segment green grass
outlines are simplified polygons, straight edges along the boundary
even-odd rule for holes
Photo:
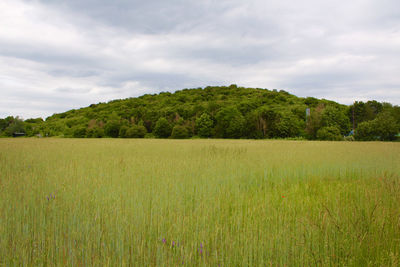
[[[188,140],[56,139],[0,139],[0,265],[59,265],[82,266],[94,265],[169,266],[392,266],[400,265],[400,143],[354,142]]]

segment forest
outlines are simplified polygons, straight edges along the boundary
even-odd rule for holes
[[[32,118],[24,120],[17,116],[0,119],[0,136],[7,137],[18,135],[48,137],[97,138],[107,137],[118,138],[172,138],[176,139],[193,138],[262,139],[294,139],[327,140],[394,141],[400,139],[400,106],[384,103],[373,100],[365,102],[357,101],[350,105],[344,105],[329,100],[310,97],[298,97],[282,90],[272,90],[257,88],[247,88],[231,85],[229,86],[210,86],[203,88],[185,89],[174,92],[162,92],[158,94],[148,94],[138,97],[95,104],[82,108],[55,114],[46,118]]]

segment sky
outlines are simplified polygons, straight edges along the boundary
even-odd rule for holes
[[[400,105],[400,2],[396,0],[304,0],[300,1],[276,0],[146,0],[0,0],[0,117],[17,116],[24,118],[43,117],[96,103],[118,99],[181,89],[234,84],[238,86],[284,90],[301,97],[311,96],[333,100],[343,104],[374,99]]]

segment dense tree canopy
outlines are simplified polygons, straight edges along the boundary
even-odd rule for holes
[[[107,137],[140,138],[147,137],[170,138],[189,138],[195,136],[206,138],[300,138],[330,140],[342,140],[351,133],[355,133],[356,140],[394,140],[398,137],[400,121],[400,107],[374,101],[363,102],[359,101],[350,106],[342,105],[332,101],[310,97],[300,98],[283,91],[239,87],[232,85],[228,87],[211,87],[179,90],[174,93],[165,92],[103,103],[93,104],[88,107],[52,115],[44,121],[40,118],[23,120],[18,117],[8,117],[0,120],[0,136],[11,136],[18,131],[30,136],[40,135],[45,136],[76,137],[98,138]],[[307,108],[311,111],[309,116],[305,116]]]

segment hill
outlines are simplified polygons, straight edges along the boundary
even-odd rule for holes
[[[46,136],[75,137],[114,137],[139,138],[143,137],[176,138],[189,138],[195,136],[206,138],[302,138],[328,140],[340,140],[351,132],[353,125],[357,128],[355,137],[360,140],[394,140],[399,131],[400,119],[400,107],[375,101],[357,102],[350,106],[343,105],[332,101],[310,97],[302,98],[283,91],[232,86],[212,87],[179,90],[173,93],[165,92],[103,103],[93,104],[88,107],[52,115],[45,120],[39,119],[30,119],[23,121],[18,118],[10,117],[0,120],[0,131],[3,136],[9,136],[16,132],[25,132],[27,136],[39,135]],[[309,116],[306,116],[306,109],[310,110]]]

